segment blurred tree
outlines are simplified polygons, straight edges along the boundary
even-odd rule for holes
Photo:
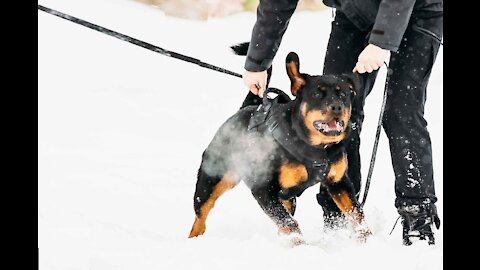
[[[153,6],[158,8],[165,12],[166,15],[185,18],[190,19],[204,20],[208,19],[208,0],[136,0]]]
[[[209,16],[212,17],[222,17],[236,13],[244,11],[244,1],[246,0],[210,0],[209,3],[209,11],[210,9]]]
[[[322,2],[322,0],[299,0],[298,6],[296,10],[320,10],[325,8],[325,6]],[[255,11],[258,5],[259,1],[260,0],[244,0],[244,7],[246,11]]]

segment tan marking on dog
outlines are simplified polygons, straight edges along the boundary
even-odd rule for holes
[[[336,90],[339,91],[341,90],[340,84],[339,86],[338,83],[335,87]]]
[[[294,221],[290,224],[286,225],[277,224],[278,228],[278,234],[284,235],[288,235],[294,233],[302,234],[297,221],[293,219],[291,220]]]
[[[296,186],[300,183],[308,180],[308,174],[305,166],[301,164],[297,164],[285,163],[286,164],[282,164],[280,168],[279,183],[282,189],[284,189]]]
[[[296,233],[301,234],[301,230],[299,229],[298,224],[293,224],[295,225],[291,225],[287,226],[287,225],[277,227],[279,228],[278,231],[279,234],[288,235],[292,233]]]
[[[239,180],[239,176],[235,173],[228,171],[222,178],[214,187],[212,193],[207,201],[201,206],[200,211],[200,216],[196,217],[190,233],[188,238],[196,237],[200,235],[203,235],[206,229],[206,220],[210,211],[214,206],[217,199],[223,194],[227,191],[231,189],[237,184]]]
[[[306,244],[305,240],[302,239],[302,234],[299,228],[298,227],[295,229],[293,231],[291,227],[281,227],[283,228],[279,228],[278,233],[280,235],[289,235],[293,233],[298,233],[299,235],[290,236],[289,239],[289,243],[290,247],[293,247],[302,245]]]
[[[301,114],[304,118],[304,122],[309,132],[308,137],[309,135],[310,143],[313,145],[336,143],[344,139],[345,137],[345,132],[341,132],[338,136],[327,136],[323,134],[316,129],[313,124],[314,121],[324,121],[329,118],[328,113],[324,113],[320,110],[313,110],[307,111],[307,103],[305,102],[300,106],[300,110]],[[342,116],[340,118],[346,126],[350,118],[351,114],[351,107],[343,110]]]
[[[302,75],[300,75],[298,68],[297,70],[297,66],[294,61],[287,63],[287,73],[291,81],[291,92],[295,97],[297,94],[298,90],[306,84],[306,82]]]
[[[292,215],[293,205],[291,201],[289,200],[282,200],[282,204],[283,206],[287,211],[290,215]]]
[[[353,203],[349,196],[348,196],[347,192],[343,191],[336,193],[331,193],[332,198],[340,210],[345,214],[350,213],[353,211]]]
[[[341,115],[340,120],[342,120],[345,126],[346,125],[347,125],[350,119],[351,115],[351,106],[348,108],[344,108]]]
[[[347,192],[346,191],[342,191],[338,193],[330,193],[331,196],[335,203],[342,212],[349,218],[354,221],[358,224],[362,224],[363,223],[364,215],[362,210],[356,207],[354,207],[354,205]]]
[[[305,102],[303,102],[300,107],[300,111],[303,118],[306,118],[307,114],[307,103]]]
[[[332,182],[339,182],[343,177],[348,166],[348,162],[347,157],[348,156],[344,155],[339,160],[331,164],[329,172],[327,176],[327,179]]]

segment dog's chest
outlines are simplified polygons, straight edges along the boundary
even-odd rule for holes
[[[328,162],[327,171],[318,171],[317,175],[316,172],[311,170],[307,170],[307,167],[301,163],[288,161],[281,164],[278,171],[279,173],[278,180],[279,184],[282,189],[288,189],[302,186],[307,187],[314,184],[318,183],[319,180],[327,180],[336,182],[342,179],[347,167],[347,163],[346,156],[342,156],[333,162]],[[321,179],[317,179],[319,176]]]
[[[290,188],[299,185],[300,183],[308,181],[308,173],[306,168],[303,164],[295,163],[284,163],[280,166],[279,173],[279,183],[281,188],[284,189]]]

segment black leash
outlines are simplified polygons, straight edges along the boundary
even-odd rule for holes
[[[38,4],[38,9],[45,12],[72,22],[89,28],[108,35],[133,44],[144,48],[163,55],[174,58],[184,61],[192,63],[200,66],[206,68],[227,74],[237,77],[242,78],[242,75],[201,61],[201,60],[167,50],[151,44],[126,35],[120,33],[103,27],[86,21],[69,15],[46,7]]]
[[[370,161],[369,171],[368,172],[362,201],[359,205],[363,208],[364,205],[366,200],[370,185],[377,153],[378,145],[382,126],[382,122],[386,103],[387,95],[388,84],[389,78],[388,73],[387,75],[384,88],[383,99],[381,107],[381,109],[377,126],[376,134],[374,144]],[[387,68],[387,74],[388,72],[388,66],[386,62],[384,62],[384,63]]]

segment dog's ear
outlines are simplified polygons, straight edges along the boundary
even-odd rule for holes
[[[305,85],[306,81],[304,77],[299,71],[300,66],[299,59],[297,54],[293,52],[291,52],[287,55],[286,60],[286,70],[291,82],[291,92],[295,97],[297,94],[299,89]]]
[[[346,81],[348,86],[351,91],[353,95],[356,95],[361,88],[361,79],[359,74],[357,73],[351,73],[347,74],[342,74],[342,75]]]

